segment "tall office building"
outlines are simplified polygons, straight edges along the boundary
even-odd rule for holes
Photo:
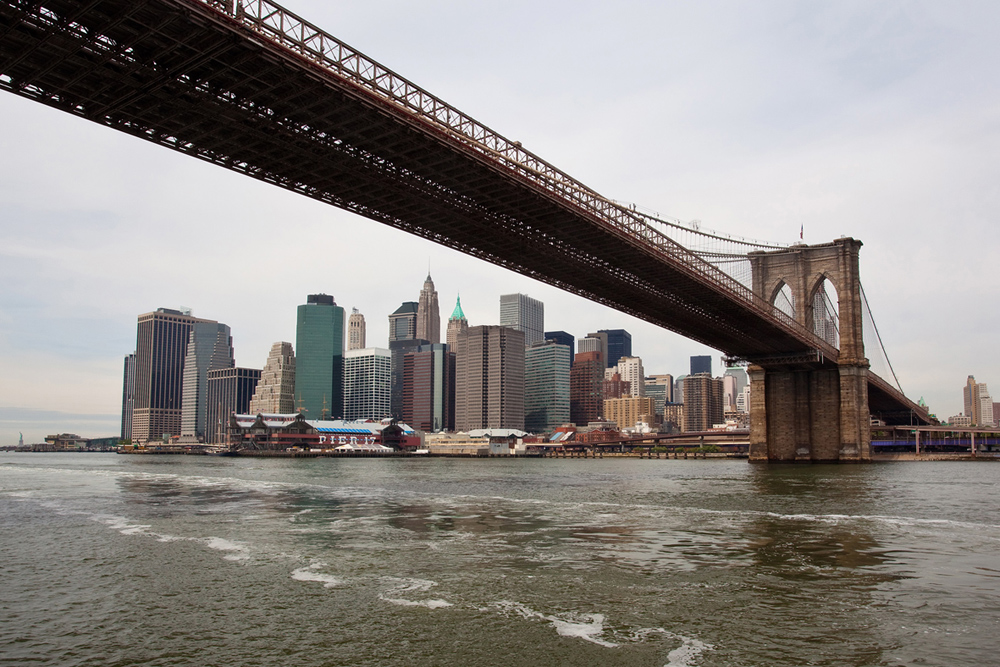
[[[618,359],[618,364],[609,368],[616,368],[621,377],[621,379],[630,383],[630,389],[629,394],[634,397],[640,397],[645,396],[645,373],[642,362],[640,357],[625,356]]]
[[[693,375],[705,373],[712,375],[712,361],[710,355],[698,355],[690,357],[690,374]]]
[[[233,367],[214,370],[210,370],[207,375],[207,422],[204,441],[210,444],[220,444],[228,442],[228,434],[231,414],[247,414],[252,397],[261,376],[261,370]]]
[[[349,420],[382,419],[391,415],[391,352],[386,348],[366,348],[348,351],[344,355],[344,419]]]
[[[277,342],[273,344],[248,408],[250,414],[288,414],[296,411],[295,396],[295,368],[296,364],[292,344],[288,342]]]
[[[680,375],[674,380],[673,389],[673,402],[675,403],[682,404],[684,399],[683,387],[684,387],[683,383],[687,375]]]
[[[651,384],[665,387],[663,394],[665,402],[674,402],[674,377],[670,374],[653,374],[646,377],[645,382],[648,395]]]
[[[603,360],[603,353],[599,350],[577,352],[570,374],[570,419],[576,426],[583,426],[600,418],[602,414],[603,404],[602,386],[605,368]]]
[[[194,322],[191,327],[184,365],[182,396],[182,413],[181,434],[204,440],[206,436],[208,395],[207,376],[209,371],[234,367],[235,363],[230,328],[226,325],[215,322]]]
[[[723,421],[723,381],[719,378],[713,378],[707,372],[688,376],[683,380],[684,388],[684,400],[683,407],[685,431],[704,431]]]
[[[352,308],[352,313],[348,319],[348,337],[347,350],[354,350],[366,348],[366,322],[363,314],[361,314],[357,308]]]
[[[459,295],[456,300],[456,305],[451,316],[448,321],[446,335],[446,341],[451,351],[455,351],[455,346],[458,335],[468,329],[468,321],[461,306]]]
[[[458,334],[455,347],[456,359],[456,429],[463,431],[484,428],[524,429],[524,406],[525,336],[523,332],[503,326],[485,325],[472,327]]]
[[[411,427],[426,432],[453,431],[455,427],[455,355],[446,344],[424,344],[404,356],[402,420]]]
[[[415,338],[427,340],[432,344],[441,343],[440,332],[440,316],[437,292],[429,272],[420,292],[417,314]]]
[[[974,377],[970,375],[964,388],[964,396],[965,414],[969,417],[972,425],[983,427],[995,426],[995,418],[992,399],[985,383],[976,383]]]
[[[723,378],[723,406],[724,412],[738,412],[737,400],[739,396],[748,384],[748,380],[746,372],[742,367],[732,366],[726,369]]]
[[[608,336],[605,332],[595,332],[587,334],[587,337],[579,340],[577,348],[577,352],[587,352],[596,350],[600,352],[602,363],[605,368],[615,365],[613,363],[609,363]]]
[[[153,312],[143,314],[138,317],[135,368],[135,397],[130,438],[136,445],[159,440],[166,435],[179,435],[181,431],[184,366],[192,326],[196,323],[218,324],[213,321],[196,318],[187,311],[160,308]]]
[[[657,415],[662,419],[665,405],[673,402],[673,376],[669,374],[649,375],[645,380],[645,386],[646,396],[654,399],[654,407]]]
[[[429,341],[421,339],[401,339],[390,341],[389,346],[391,358],[390,403],[390,413],[392,417],[398,420],[404,419],[404,391],[405,369],[405,358],[407,354],[414,352],[423,345],[430,345]]]
[[[524,394],[525,430],[536,433],[549,432],[570,421],[570,347],[545,339],[525,348],[525,390]]]
[[[750,394],[751,388],[749,384],[748,384],[742,388],[736,399],[736,412],[746,414],[748,414],[750,410]]]
[[[126,440],[131,437],[132,429],[132,420],[134,407],[136,382],[135,373],[136,354],[134,352],[125,356],[124,363],[122,404],[121,433],[120,440]]]
[[[418,302],[403,302],[393,313],[389,315],[389,341],[404,340],[411,340],[416,338],[417,326]]]
[[[525,335],[525,344],[529,345],[544,340],[544,303],[521,293],[504,295],[500,296],[500,325],[522,331]]]
[[[297,307],[295,398],[296,408],[301,410],[308,419],[339,419],[343,417],[344,308],[337,306],[333,297],[325,294],[315,294],[307,296],[307,303]]]
[[[964,415],[970,418],[970,424],[976,423],[976,417],[975,413],[978,407],[977,396],[978,396],[977,385],[974,376],[970,375],[967,379],[967,383],[963,389],[963,393]]]
[[[623,329],[615,329],[611,330],[600,330],[599,333],[607,334],[607,355],[606,364],[609,368],[615,366],[622,357],[632,357],[632,341],[631,334],[627,331]]]
[[[575,346],[575,337],[570,333],[563,331],[554,331],[552,332],[544,332],[544,336],[545,340],[549,340],[561,345],[568,346],[570,353],[570,365],[572,366],[576,351]]]

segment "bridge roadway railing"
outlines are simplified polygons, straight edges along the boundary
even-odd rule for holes
[[[831,359],[838,358],[838,351],[792,318],[752,292],[750,288],[655,228],[650,222],[669,226],[673,224],[607,199],[522,147],[520,142],[511,141],[420,87],[368,57],[311,23],[270,0],[186,0],[209,6],[260,35],[324,69],[350,81],[433,125],[468,148],[488,158],[502,163],[521,177],[557,196],[561,200],[587,213],[589,218],[649,247],[684,272],[738,299],[748,308],[776,322],[790,333]],[[740,244],[758,249],[777,249],[786,247],[741,240]],[[729,243],[731,238],[698,232],[703,236]]]

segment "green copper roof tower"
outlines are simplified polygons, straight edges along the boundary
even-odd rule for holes
[[[462,309],[460,299],[460,295],[457,296],[456,306],[452,314],[450,319],[455,320],[466,320],[466,317]]]
[[[344,349],[344,309],[336,305],[333,297],[325,294],[315,294],[307,296],[307,303],[298,307],[297,317],[296,348],[295,410],[302,411],[308,419],[339,419],[343,417]]]

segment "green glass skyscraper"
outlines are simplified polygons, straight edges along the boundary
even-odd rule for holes
[[[298,307],[297,318],[296,349],[295,409],[302,411],[308,419],[343,419],[344,347],[344,309],[336,305],[333,297],[325,294],[315,294],[307,296],[307,303]]]

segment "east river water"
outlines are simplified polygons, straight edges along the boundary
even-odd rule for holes
[[[995,463],[908,463],[830,466],[767,466],[738,461],[652,460],[286,459],[4,453],[0,455],[0,664],[144,666],[496,665],[765,666],[794,665],[997,665],[1000,661],[1000,467]]]

